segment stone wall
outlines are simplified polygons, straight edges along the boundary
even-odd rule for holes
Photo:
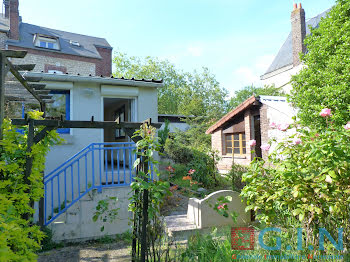
[[[64,58],[59,58],[53,57],[34,54],[28,53],[25,58],[21,59],[13,59],[13,64],[35,64],[36,66],[32,72],[40,72],[42,71],[47,73],[48,70],[58,70],[60,69],[67,72],[67,73],[76,75],[78,74],[87,76],[88,74],[95,75],[96,67],[95,63],[90,62],[80,61]]]
[[[0,49],[5,49],[6,47],[6,43],[5,43],[8,38],[6,33],[0,32]]]

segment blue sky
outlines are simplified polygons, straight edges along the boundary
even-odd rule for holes
[[[215,74],[218,81],[233,94],[234,91],[251,84],[259,85],[259,76],[263,74],[276,54],[290,31],[290,15],[294,0],[275,0],[271,1],[251,0],[147,0],[70,0],[51,1],[43,0],[20,0],[20,14],[25,22],[62,30],[106,38],[115,50],[125,52],[129,55],[142,56],[153,56],[170,60],[179,68],[188,71],[199,69],[203,66],[207,67]],[[317,15],[335,4],[335,0],[303,0],[302,4],[305,10],[307,19]]]

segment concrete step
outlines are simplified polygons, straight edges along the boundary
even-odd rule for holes
[[[197,232],[201,231],[195,224],[190,222],[187,218],[187,214],[181,214],[183,215],[178,215],[166,216],[165,218],[166,228],[167,232],[170,237],[174,237],[177,240],[183,240],[188,239],[191,235],[195,235]]]

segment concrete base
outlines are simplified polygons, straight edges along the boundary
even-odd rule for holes
[[[76,242],[84,240],[89,240],[99,238],[106,235],[114,235],[124,233],[132,228],[128,225],[132,213],[128,211],[128,207],[131,189],[128,185],[127,187],[119,187],[103,189],[102,193],[98,193],[97,190],[92,191],[79,201],[72,206],[68,210],[49,225],[53,233],[53,242],[60,242],[65,241],[68,242]],[[116,220],[111,223],[104,223],[100,220],[93,222],[93,217],[97,207],[99,200],[107,200],[111,197],[117,197],[118,201],[114,207],[110,205],[110,208],[120,208]],[[104,231],[100,231],[102,226],[104,226]]]

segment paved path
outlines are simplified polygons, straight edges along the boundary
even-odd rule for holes
[[[127,262],[131,261],[130,251],[130,247],[125,246],[125,244],[113,243],[111,244],[83,244],[75,246],[71,246],[53,250],[45,252],[39,254],[38,262],[95,262],[99,261],[106,262]]]

